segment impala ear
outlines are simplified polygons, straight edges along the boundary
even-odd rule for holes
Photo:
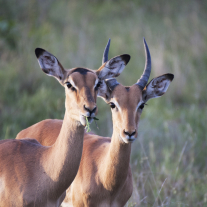
[[[105,103],[106,101],[107,103],[110,98],[111,93],[117,85],[119,85],[118,81],[114,78],[110,78],[112,79],[107,79],[103,81],[102,82],[98,92],[98,96],[104,99]]]
[[[102,80],[119,76],[124,69],[127,64],[128,63],[130,59],[130,55],[126,54],[125,54],[113,58],[104,63],[96,72],[97,75],[100,80]]]
[[[36,56],[38,60],[40,67],[47,75],[55,77],[58,81],[62,84],[65,77],[66,72],[62,66],[59,62],[57,58],[45,50],[40,48],[36,48],[35,51]]]
[[[145,102],[152,98],[157,98],[163,95],[167,90],[170,84],[174,77],[174,75],[172,74],[165,74],[161,76],[159,76],[151,80],[146,86],[143,90],[142,95],[144,103]]]
[[[110,95],[110,91],[104,79],[102,82],[101,80],[101,84],[98,90],[98,92],[97,96],[102,98],[106,103]]]

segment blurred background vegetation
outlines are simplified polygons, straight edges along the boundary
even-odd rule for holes
[[[40,69],[34,53],[35,47],[42,47],[56,56],[65,68],[71,68],[80,66],[97,69],[101,66],[102,54],[108,39],[111,38],[110,58],[125,53],[131,54],[131,59],[125,70],[118,79],[123,85],[131,85],[135,83],[142,73],[145,60],[143,42],[143,37],[145,37],[151,52],[152,62],[152,71],[151,78],[166,73],[173,73],[175,77],[166,94],[162,98],[150,100],[143,112],[139,127],[139,136],[132,146],[131,166],[133,170],[134,186],[134,192],[127,206],[181,206],[207,206],[207,91],[207,2],[200,0],[175,0],[171,1],[159,0],[154,1],[148,0],[120,1],[104,0],[70,1],[64,0],[60,1],[50,0],[45,1],[37,0],[20,1],[14,0],[0,0],[0,139],[15,138],[17,133],[21,130],[44,119],[51,118],[57,118],[62,119],[64,114],[64,90],[56,80],[45,75]],[[110,136],[112,132],[112,127],[110,107],[105,104],[102,100],[98,100],[99,114],[99,130],[93,124],[93,129],[98,135]]]

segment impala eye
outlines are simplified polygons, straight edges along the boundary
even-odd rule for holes
[[[138,107],[142,110],[144,107],[145,103],[143,103]]]
[[[76,88],[72,87],[71,89],[72,91],[76,91]]]
[[[101,83],[101,81],[99,81],[96,86],[95,89],[96,90],[100,87]]]
[[[68,88],[71,88],[72,84],[70,82],[66,82]]]
[[[109,103],[109,104],[112,109],[114,109],[116,107],[114,103],[112,102]]]

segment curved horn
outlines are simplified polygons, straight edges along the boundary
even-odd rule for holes
[[[146,39],[143,39],[145,50],[145,55],[146,59],[145,64],[145,68],[143,73],[139,80],[137,81],[137,85],[139,85],[139,87],[143,90],[147,83],[150,76],[151,70],[151,58],[150,54],[149,49],[145,40]]]
[[[102,64],[104,64],[107,60],[108,62],[108,55],[110,44],[111,39],[109,38],[108,42],[105,48],[102,60]]]

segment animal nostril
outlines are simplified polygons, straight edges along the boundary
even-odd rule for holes
[[[131,135],[129,133],[124,130],[124,134],[129,135]]]
[[[97,107],[93,107],[95,108],[91,111],[91,114],[96,112]]]
[[[134,136],[136,133],[136,129],[135,131],[131,133],[131,136]]]
[[[97,108],[96,106],[91,110],[84,105],[84,109],[90,113],[90,116],[93,112],[94,114]]]
[[[84,105],[84,109],[89,112],[91,111]]]
[[[131,133],[128,132],[124,130],[124,134],[125,134],[131,137],[132,136],[136,134],[136,130]]]

